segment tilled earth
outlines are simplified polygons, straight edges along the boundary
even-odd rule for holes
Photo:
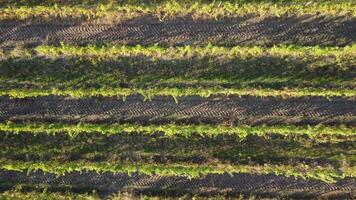
[[[125,44],[139,44],[146,45],[159,43],[169,45],[179,45],[212,43],[222,45],[260,45],[271,46],[279,44],[310,45],[332,45],[343,46],[352,44],[356,37],[354,33],[356,32],[356,19],[348,17],[340,17],[336,18],[305,16],[303,17],[265,18],[246,18],[215,21],[194,21],[188,20],[161,22],[158,21],[146,22],[146,20],[135,20],[135,22],[124,22],[117,25],[95,24],[84,24],[40,23],[5,22],[0,25],[0,42],[19,41],[37,43],[55,44],[60,42],[85,44],[90,43],[105,42]]]
[[[188,194],[195,195],[199,194],[212,195],[222,194],[226,195],[247,194],[258,194],[269,197],[278,195],[285,198],[314,198],[318,197],[329,198],[352,198],[356,189],[355,179],[346,179],[333,184],[325,183],[321,181],[290,178],[281,176],[271,175],[231,174],[210,175],[200,178],[189,179],[184,177],[177,176],[173,177],[149,176],[135,173],[130,175],[126,174],[120,174],[105,173],[99,174],[90,172],[74,173],[70,173],[64,176],[57,177],[56,175],[48,174],[44,174],[40,172],[35,172],[28,174],[21,172],[14,172],[0,171],[0,184],[9,187],[13,184],[30,184],[34,185],[41,184],[46,184],[56,188],[66,185],[75,188],[97,189],[104,197],[120,191],[126,191],[133,192],[137,194],[162,194],[176,196],[183,194]]]
[[[333,124],[343,123],[350,124],[355,123],[356,107],[353,99],[337,98],[328,99],[317,97],[311,97],[290,99],[274,98],[244,97],[215,97],[210,98],[194,97],[184,97],[179,99],[177,104],[171,97],[161,97],[157,96],[151,99],[145,101],[143,97],[137,95],[135,96],[130,96],[123,100],[119,98],[93,98],[77,99],[55,96],[15,99],[1,97],[0,106],[1,120],[27,120],[60,121],[75,122],[80,121],[97,122],[104,121],[108,122],[129,121],[141,121],[142,123],[153,122],[181,121],[194,122],[221,122],[240,123],[245,122],[251,124],[267,123],[270,124],[282,123],[295,124],[316,124],[320,123]]]

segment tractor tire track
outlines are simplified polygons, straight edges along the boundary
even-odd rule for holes
[[[229,20],[211,21],[192,21],[187,20],[164,22],[155,21],[148,23],[139,19],[134,22],[125,22],[117,25],[97,24],[70,24],[48,23],[37,24],[14,22],[3,22],[0,26],[0,43],[12,41],[30,42],[35,43],[57,44],[61,42],[85,44],[90,43],[105,42],[125,44],[140,44],[145,45],[158,43],[172,45],[180,45],[210,43],[221,45],[263,45],[270,46],[278,44],[311,45],[324,45],[343,46],[352,44],[356,39],[356,21],[354,18],[342,17],[335,18],[326,17],[304,16],[299,17],[295,17],[272,18],[273,17],[263,19],[254,17]]]
[[[312,124],[325,123],[329,124],[338,123],[343,123],[355,125],[356,105],[355,101],[351,99],[335,98],[330,100],[318,97],[286,99],[279,98],[237,97],[217,97],[205,98],[192,96],[180,98],[178,103],[174,102],[173,98],[160,96],[155,97],[150,101],[144,101],[142,96],[137,95],[128,97],[125,101],[115,98],[97,98],[75,99],[57,96],[52,96],[18,99],[12,99],[5,97],[0,97],[0,120],[4,121],[9,120],[29,120],[60,121],[75,122],[79,121],[94,122],[125,122],[138,121],[142,123],[155,123],[186,120],[187,122],[220,123],[224,122],[237,123],[246,123],[250,124],[263,123],[271,124],[278,123],[291,123],[298,124],[303,123]]]
[[[335,197],[351,198],[355,196],[356,186],[356,180],[350,178],[341,180],[335,183],[326,183],[321,181],[310,179],[297,179],[290,177],[271,175],[235,174],[208,175],[203,177],[190,179],[178,176],[168,177],[154,175],[150,176],[136,173],[130,175],[119,173],[120,174],[107,173],[83,172],[79,173],[75,172],[62,176],[47,173],[45,174],[40,171],[30,173],[10,171],[0,171],[0,185],[14,186],[20,184],[25,184],[36,185],[45,184],[50,187],[70,186],[77,189],[84,188],[97,190],[102,197],[107,197],[115,193],[122,192],[131,192],[137,195],[147,194],[154,195],[177,196],[185,194],[210,196],[215,195],[226,195],[235,196],[240,194],[259,195],[278,197],[309,198],[325,197],[329,194]]]

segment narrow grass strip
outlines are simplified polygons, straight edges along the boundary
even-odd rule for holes
[[[67,5],[65,4],[74,5],[88,5],[86,6],[94,5],[107,4],[109,1],[111,4],[116,3],[120,5],[155,5],[165,3],[168,1],[164,0],[153,0],[155,1],[147,0],[123,0],[119,1],[113,0],[115,1],[101,0],[40,0],[42,1],[34,0],[8,0],[0,3],[1,6],[8,6],[13,5],[22,6],[29,5],[27,6],[46,5],[50,6],[55,4],[60,5]],[[282,3],[286,4],[295,3],[307,3],[309,0],[228,0],[227,2],[233,3],[241,5],[258,2],[259,3],[275,3],[273,4]],[[211,3],[215,0],[198,0],[200,1],[192,0],[180,0],[179,3],[195,3],[197,2],[201,4],[204,3]],[[335,1],[330,1],[334,3],[349,2],[353,2],[349,0],[339,0]],[[322,2],[326,2],[323,0],[314,0],[313,2],[319,3]],[[170,1],[173,2],[175,1]]]
[[[250,135],[265,137],[271,134],[277,134],[283,136],[304,136],[314,139],[324,140],[328,138],[347,137],[352,137],[356,136],[356,128],[338,127],[330,127],[322,125],[301,127],[303,126],[286,125],[266,126],[253,126],[242,125],[233,127],[221,125],[179,125],[175,124],[153,125],[123,124],[114,124],[110,125],[104,124],[90,124],[80,123],[76,125],[71,124],[53,123],[28,123],[24,124],[8,122],[9,123],[0,123],[0,131],[17,133],[26,132],[37,134],[44,133],[48,134],[65,133],[73,137],[82,133],[92,133],[94,132],[106,135],[129,133],[141,133],[151,135],[157,132],[161,132],[170,137],[177,136],[190,137],[194,136],[209,137],[215,137],[221,135],[232,135],[241,138],[245,138]]]
[[[137,172],[149,175],[172,176],[183,176],[193,178],[204,176],[209,174],[238,173],[265,174],[273,174],[306,179],[311,178],[321,180],[325,182],[335,182],[340,179],[347,177],[355,177],[356,167],[350,167],[345,171],[328,166],[310,166],[302,163],[298,165],[278,165],[274,164],[254,165],[220,165],[216,166],[212,165],[188,164],[144,164],[136,163],[135,165],[131,165],[103,162],[96,162],[92,163],[84,162],[68,162],[64,163],[54,162],[27,162],[4,160],[0,160],[0,169],[16,171],[25,171],[30,172],[40,170],[46,173],[52,173],[58,175],[64,175],[71,172],[94,171],[98,173],[108,172],[115,173],[127,173],[129,174]]]
[[[80,46],[65,44],[62,43],[61,46],[54,46],[44,45],[38,46],[32,49],[36,55],[50,57],[58,57],[62,56],[73,57],[87,57],[110,58],[118,56],[122,57],[137,56],[145,56],[153,58],[185,59],[193,57],[197,57],[201,58],[208,57],[215,57],[231,59],[238,57],[243,57],[252,56],[256,57],[265,56],[273,56],[282,57],[286,56],[297,57],[304,57],[304,59],[324,57],[334,57],[337,59],[347,58],[352,60],[356,54],[356,45],[352,45],[343,47],[324,47],[312,46],[308,47],[291,45],[276,46],[269,48],[259,46],[249,47],[238,46],[232,47],[222,47],[209,44],[202,47],[189,45],[182,47],[169,47],[169,48],[156,45],[144,47],[140,45],[133,46],[125,45],[107,45],[103,46],[95,45]],[[23,52],[18,56],[24,56]]]
[[[162,20],[169,19],[175,17],[190,16],[194,18],[203,18],[218,19],[224,17],[261,16],[269,16],[296,15],[310,15],[321,14],[331,16],[349,15],[356,16],[356,4],[350,0],[338,1],[340,2],[330,1],[298,1],[297,3],[273,2],[269,1],[265,2],[259,2],[241,3],[238,1],[233,2],[229,1],[215,1],[207,3],[191,1],[186,2],[176,1],[165,1],[157,3],[131,4],[118,4],[118,3],[86,5],[63,5],[59,4],[51,5],[31,5],[17,6],[9,5],[0,10],[0,20],[9,19],[22,19],[40,18],[44,20],[50,20],[54,18],[81,19],[91,20],[92,19],[99,19],[114,20],[120,17],[119,19],[125,20],[146,15],[152,15]]]
[[[285,98],[302,97],[314,96],[319,97],[356,97],[356,90],[348,89],[326,89],[322,88],[284,89],[280,90],[276,89],[252,88],[244,88],[240,89],[230,88],[221,88],[217,87],[215,88],[150,88],[146,89],[136,88],[115,88],[83,89],[68,89],[64,90],[56,89],[0,89],[0,96],[9,96],[13,98],[20,98],[44,96],[49,96],[53,95],[62,96],[67,96],[76,98],[95,97],[120,97],[125,98],[131,95],[139,94],[145,97],[146,100],[150,100],[153,96],[171,96],[177,103],[180,97],[191,96],[209,97],[213,95],[228,96],[246,96],[269,97],[281,97]]]
[[[12,57],[16,58],[38,56],[43,56],[51,58],[68,57],[92,57],[100,59],[111,59],[117,57],[131,57],[144,56],[153,59],[177,59],[217,57],[221,59],[231,59],[238,58],[245,59],[251,57],[291,57],[310,60],[314,60],[322,58],[328,58],[325,63],[330,62],[330,58],[334,62],[341,63],[344,61],[355,63],[356,49],[356,45],[351,45],[343,47],[330,47],[308,46],[283,45],[279,46],[274,46],[270,48],[260,46],[246,47],[242,46],[226,47],[209,44],[205,46],[191,46],[191,45],[172,47],[164,47],[157,45],[145,46],[137,45],[133,46],[129,45],[113,45],[109,44],[105,45],[94,45],[90,44],[85,46],[80,46],[62,43],[60,46],[42,45],[37,46],[31,49],[27,49],[20,45],[5,55],[5,53],[0,54],[2,59]]]

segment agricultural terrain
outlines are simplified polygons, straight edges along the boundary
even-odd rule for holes
[[[356,199],[356,2],[351,0],[219,0],[174,0],[0,0],[0,199],[220,199]]]

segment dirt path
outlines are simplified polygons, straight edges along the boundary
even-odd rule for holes
[[[332,18],[328,17],[303,16],[301,17],[265,18],[245,18],[229,20],[209,21],[195,21],[187,20],[164,22],[155,21],[149,22],[144,19],[135,19],[134,22],[127,22],[117,25],[91,25],[48,23],[37,24],[13,22],[2,22],[0,26],[0,43],[12,41],[16,41],[40,43],[47,43],[47,44],[63,42],[72,43],[85,43],[108,42],[128,44],[153,44],[158,43],[172,45],[197,44],[209,43],[224,45],[265,45],[269,46],[277,44],[312,45],[337,45],[341,46],[352,44],[356,39],[356,19],[345,17]]]
[[[54,96],[19,99],[12,99],[5,97],[0,97],[0,120],[34,120],[55,121],[62,120],[72,122],[80,121],[97,122],[108,122],[139,121],[143,123],[152,122],[182,121],[212,123],[216,122],[243,123],[253,124],[264,123],[272,124],[279,123],[306,123],[310,124],[321,123],[348,123],[355,124],[356,106],[355,101],[351,99],[334,98],[330,100],[316,97],[293,99],[248,97],[212,98],[190,97],[179,98],[179,103],[175,103],[172,97],[156,97],[149,101],[144,101],[143,97],[137,95],[128,97],[125,101],[114,98],[98,98],[76,99]]]
[[[36,172],[26,175],[26,172],[20,172],[0,171],[0,183],[4,183],[8,186],[19,184],[48,184],[49,187],[71,186],[79,190],[84,187],[86,190],[95,189],[103,196],[110,195],[122,191],[133,191],[137,194],[159,194],[179,196],[183,194],[202,195],[227,194],[231,195],[243,193],[248,194],[262,194],[270,196],[299,197],[309,198],[316,197],[351,197],[356,189],[355,179],[345,179],[333,184],[331,184],[315,180],[307,180],[291,178],[281,176],[269,175],[236,174],[232,175],[227,174],[217,175],[210,175],[199,178],[189,179],[182,177],[164,177],[155,175],[149,176],[135,173],[131,175],[106,173],[99,174],[92,172],[71,173],[67,175],[57,177],[51,174],[44,174],[40,172]]]

